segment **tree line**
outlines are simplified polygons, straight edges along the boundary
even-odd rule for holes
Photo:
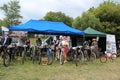
[[[79,16],[75,18],[75,19],[69,16],[62,12],[53,12],[51,11],[46,13],[46,14],[43,18],[43,20],[56,21],[64,22],[66,24],[77,29],[82,30],[86,29],[87,27],[91,27],[102,32],[108,33],[111,34],[115,34],[117,37],[117,39],[120,39],[120,31],[119,33],[120,29],[120,6],[119,2],[118,2],[114,0],[107,0],[97,6],[96,8],[92,7],[87,11],[82,13],[83,14]],[[2,4],[4,5],[0,6],[0,10],[2,10],[4,12],[5,18],[4,17],[1,21],[0,19],[0,26],[4,26],[8,27],[13,25],[17,25],[21,23],[21,18],[22,20],[23,16],[21,16],[20,12],[20,8],[21,8],[19,4],[19,1],[18,0],[14,0],[9,2],[6,4]],[[1,30],[0,32],[1,34]]]

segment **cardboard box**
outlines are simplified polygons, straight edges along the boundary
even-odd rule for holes
[[[42,65],[47,65],[48,62],[48,58],[46,57],[42,57],[41,59]]]

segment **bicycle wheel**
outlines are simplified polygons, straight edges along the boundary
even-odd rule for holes
[[[60,64],[63,65],[64,63],[64,55],[61,51],[60,60]]]
[[[100,57],[100,62],[102,63],[106,63],[107,61],[107,57],[104,55]]]
[[[54,52],[53,51],[49,51],[49,54],[47,55],[48,59],[48,63],[46,64],[51,65],[53,63],[54,59]]]
[[[18,49],[16,47],[14,50],[14,59],[17,60],[18,56],[17,57]]]
[[[6,68],[7,67],[10,65],[10,57],[8,53],[6,52],[7,53],[3,53],[3,64]]]
[[[96,54],[93,52],[91,52],[90,57],[90,62],[95,62],[96,60]]]
[[[113,54],[112,53],[111,58],[113,62],[116,58],[117,57],[116,54]]]
[[[117,57],[120,57],[120,49],[118,49],[117,52]]]
[[[82,64],[84,61],[84,55],[82,51],[81,50],[78,54],[79,63]]]
[[[88,61],[89,59],[88,51],[86,50],[84,50],[84,61]]]
[[[60,60],[60,49],[58,49],[57,51],[56,49],[55,56],[55,60]]]
[[[33,64],[34,64],[36,57],[37,52],[35,52],[32,57],[32,60]]]
[[[77,55],[76,53],[74,54],[73,63],[75,63],[76,66],[78,66]]]
[[[51,65],[53,62],[53,56],[51,55],[52,56],[48,56],[48,63],[46,64]]]
[[[41,54],[39,52],[38,57],[38,64],[41,64]]]
[[[22,56],[22,64],[24,64],[26,56],[26,51],[25,51]]]
[[[17,60],[18,56],[17,55],[18,50],[16,48],[12,48],[11,51],[12,52],[11,55],[11,60],[13,61]]]
[[[32,47],[30,50],[30,58],[33,62],[34,54],[34,49]]]

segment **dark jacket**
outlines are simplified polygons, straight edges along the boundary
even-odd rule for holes
[[[12,41],[12,38],[8,37],[6,41],[5,45],[10,45]]]

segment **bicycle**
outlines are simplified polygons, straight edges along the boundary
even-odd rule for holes
[[[17,55],[19,51],[17,45],[14,45],[12,44],[7,47],[9,47],[10,57],[10,61],[14,61],[17,60],[18,56],[19,55]]]
[[[43,65],[51,65],[53,63],[54,59],[54,52],[50,47],[46,46],[42,48],[41,47],[40,56],[40,64],[42,61]],[[44,60],[45,60],[45,61],[44,62]]]
[[[42,50],[41,46],[36,46],[35,49],[35,54],[33,54],[33,59],[32,60],[34,65],[35,60],[38,61],[38,64],[42,63],[41,62],[41,48]]]
[[[96,55],[93,50],[92,47],[85,47],[84,50],[84,61],[89,61],[93,63],[93,61],[94,63],[96,59]]]
[[[34,50],[34,48],[31,44],[30,46],[24,45],[24,52],[22,56],[22,63],[23,65],[27,57],[30,57],[31,60],[33,60]]]
[[[72,49],[70,49],[70,50],[72,54],[72,58],[73,64],[74,62],[77,67],[79,65],[77,64],[82,64],[84,61],[84,55],[81,49],[82,49],[82,46],[78,46],[76,47],[72,47]]]
[[[117,55],[116,53],[109,53],[105,52],[105,54],[103,54],[100,58],[100,62],[102,63],[106,63],[108,59],[112,62],[116,59]]]
[[[120,49],[118,49],[117,52],[117,57],[120,57]]]
[[[78,65],[78,63],[83,63],[84,59],[84,55],[81,49],[83,47],[81,46],[76,46],[78,47],[74,47],[70,48],[70,49],[67,54],[71,55],[69,56],[69,60],[72,60],[73,64],[74,62],[77,67]],[[60,64],[63,65],[64,63],[64,54],[61,48],[58,48],[56,52],[56,54],[60,56],[59,57],[57,56],[57,59],[60,59]],[[67,57],[68,57],[68,56],[67,55]]]
[[[47,55],[46,55],[48,59],[48,63],[46,64],[51,65],[53,63],[54,59],[54,52],[52,48],[50,47],[48,47],[47,50]]]

